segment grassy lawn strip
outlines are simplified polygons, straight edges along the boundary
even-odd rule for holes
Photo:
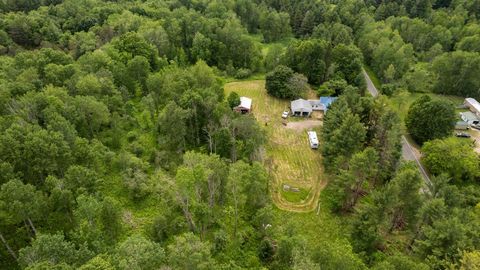
[[[302,188],[300,188],[298,192],[281,190],[282,195],[287,201],[297,203],[305,200],[307,197],[310,191]]]

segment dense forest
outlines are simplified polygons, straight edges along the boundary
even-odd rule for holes
[[[379,270],[480,269],[480,159],[469,143],[452,135],[458,111],[449,98],[480,98],[480,0],[2,0],[0,6],[0,269],[374,269]],[[272,199],[272,167],[266,145],[269,139],[265,124],[252,114],[240,114],[231,109],[239,104],[239,94],[224,92],[226,82],[264,79],[268,94],[283,100],[305,97],[307,92],[338,97],[324,117],[320,137],[321,170],[328,183],[320,195],[318,212],[292,213],[279,209]],[[407,134],[422,152],[421,162],[428,170],[430,179],[425,182],[415,163],[402,160],[402,135]],[[376,97],[369,96],[363,70],[369,73],[382,94]]]

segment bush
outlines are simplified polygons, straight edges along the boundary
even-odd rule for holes
[[[443,140],[435,140],[425,143],[422,149],[423,156],[422,160],[432,174],[437,175],[444,173],[457,180],[473,180],[480,175],[480,165],[477,154],[472,149],[470,141],[451,137]]]
[[[397,86],[394,84],[384,84],[381,86],[381,90],[382,94],[383,94],[390,97],[396,92]]]
[[[252,73],[250,69],[242,68],[241,68],[237,70],[234,76],[237,79],[244,79],[249,77]]]
[[[274,71],[267,74],[266,79],[266,88],[268,93],[273,96],[281,98],[289,98],[291,99],[301,97],[306,90],[308,89],[307,78],[301,74],[295,73],[288,67],[282,65],[278,65]]]
[[[433,100],[428,96],[425,95],[416,100],[410,107],[407,116],[405,120],[407,128],[412,137],[417,143],[422,144],[427,141],[431,140],[444,138],[452,134],[456,117],[454,105],[446,101],[438,100]]]
[[[228,103],[230,108],[232,108],[232,109],[240,104],[240,96],[235,92],[231,92],[228,97],[227,100]]]
[[[348,84],[344,79],[333,79],[324,83],[318,88],[317,92],[319,96],[330,96],[335,95],[337,96],[342,94],[346,88],[347,88]]]

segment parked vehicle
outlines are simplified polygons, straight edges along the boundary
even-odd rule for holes
[[[289,113],[288,111],[284,111],[282,114],[282,118],[285,119],[288,117]]]
[[[475,129],[480,130],[480,125],[476,124],[472,124],[471,126],[470,124],[470,127]]]
[[[470,138],[471,136],[470,134],[462,132],[460,132],[456,133],[457,138],[458,137],[465,138]]]
[[[310,147],[313,149],[318,149],[319,145],[319,143],[316,132],[314,131],[309,131],[307,132],[309,139]]]

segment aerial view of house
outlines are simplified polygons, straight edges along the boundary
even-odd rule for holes
[[[320,99],[318,100],[312,100],[298,99],[291,102],[291,111],[293,116],[298,116],[309,117],[313,111],[322,111],[325,113],[328,109],[331,104],[336,100],[336,97],[320,97]]]
[[[252,104],[252,99],[247,97],[240,97],[240,103],[236,108],[235,106],[234,110],[243,114],[251,112]]]

